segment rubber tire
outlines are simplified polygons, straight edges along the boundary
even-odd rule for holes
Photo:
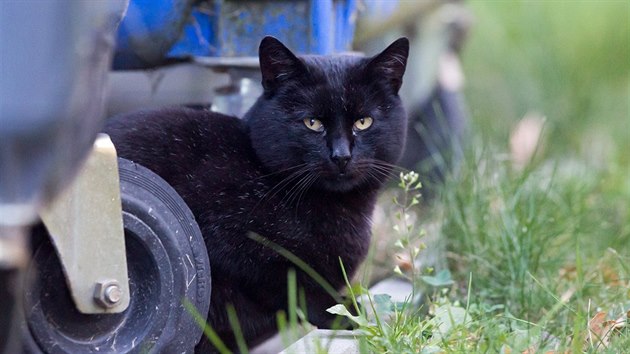
[[[23,268],[4,268],[0,267],[0,353],[16,353],[20,347],[20,326],[23,316],[20,305],[20,295],[21,283]]]
[[[24,342],[26,352],[33,352],[35,347],[46,353],[122,353],[153,352],[174,353],[193,352],[202,334],[202,330],[184,306],[184,302],[190,302],[203,317],[208,313],[211,288],[210,265],[203,239],[192,213],[178,194],[161,178],[146,168],[124,159],[119,158],[120,183],[131,298],[129,307],[120,314],[87,315],[79,313],[70,297],[56,252],[50,242],[42,242],[35,253],[34,260],[27,274],[33,280],[32,285],[25,293],[24,307],[27,319]]]

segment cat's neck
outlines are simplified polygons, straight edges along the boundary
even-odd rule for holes
[[[374,185],[363,185],[348,191],[332,191],[320,188],[314,188],[309,191],[309,195],[313,202],[323,208],[330,208],[334,209],[338,207],[360,213],[371,213],[377,198],[380,188]]]

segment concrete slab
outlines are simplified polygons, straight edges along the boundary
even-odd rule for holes
[[[359,354],[359,343],[356,338],[358,333],[352,331],[316,330],[311,332],[295,343],[280,352],[280,354],[292,354],[315,353],[346,354]]]

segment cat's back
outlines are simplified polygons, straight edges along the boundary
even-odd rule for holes
[[[104,130],[110,137],[116,148],[118,156],[131,160],[148,168],[162,177],[173,186],[194,182],[201,174],[210,173],[218,174],[236,171],[245,175],[258,175],[258,165],[249,140],[246,123],[237,118],[213,112],[178,107],[155,110],[144,110],[115,116],[107,121]],[[239,179],[239,174],[232,176],[224,176]]]

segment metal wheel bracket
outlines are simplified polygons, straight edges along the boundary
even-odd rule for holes
[[[126,255],[116,151],[109,137],[105,134],[99,134],[88,157],[74,181],[46,208],[39,213],[48,231],[61,263],[71,295],[78,310],[86,314],[111,313],[120,313],[128,307],[130,298]]]

